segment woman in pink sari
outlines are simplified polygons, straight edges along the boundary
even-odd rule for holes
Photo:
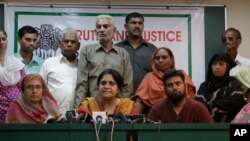
[[[7,112],[5,123],[45,123],[48,118],[48,117],[56,119],[59,119],[60,115],[59,110],[57,104],[55,100],[50,93],[44,81],[40,75],[34,74],[27,74],[21,82],[20,88],[21,90],[21,94],[19,97],[19,99],[10,104],[10,106]]]
[[[135,94],[136,94],[137,97],[136,102],[136,107],[139,113],[142,113],[147,114],[147,113],[152,106],[156,103],[166,98],[167,94],[166,96],[164,89],[164,84],[162,80],[164,72],[169,69],[174,69],[175,67],[175,61],[174,56],[171,50],[165,47],[158,47],[154,54],[153,54],[151,62],[151,67],[152,71],[145,75],[145,76],[138,88]],[[187,98],[194,98],[195,94],[195,87],[190,77],[183,71],[183,73],[185,77],[185,82],[187,86],[187,90],[186,95]]]
[[[24,76],[25,76],[24,65],[21,61],[17,60],[14,56],[10,56],[6,55],[7,48],[8,44],[7,36],[6,32],[2,29],[0,29],[0,124],[3,123],[4,123],[7,110],[8,109],[11,102],[17,99],[20,93],[18,87],[19,83]]]

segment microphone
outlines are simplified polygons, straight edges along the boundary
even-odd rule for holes
[[[58,118],[53,117],[55,116],[49,115],[48,116],[44,123],[57,123],[58,122]]]
[[[68,110],[70,111],[66,111],[65,116],[67,120],[67,121],[71,122],[75,122],[76,120],[76,111],[74,110]]]
[[[137,114],[139,115],[134,115],[133,118],[134,119],[130,122],[133,123],[144,123],[145,121],[145,115],[143,114]]]
[[[53,118],[51,118],[47,120],[46,123],[57,123],[57,119]]]
[[[102,116],[98,115],[97,117],[96,115],[96,122],[98,123],[102,123]]]
[[[113,120],[113,116],[109,116],[106,123],[111,123],[115,120]]]
[[[76,118],[77,121],[81,122],[90,123],[92,119],[91,115],[89,113],[88,109],[84,108],[85,107],[81,107],[77,109],[78,116]]]
[[[127,120],[124,114],[120,112],[116,114],[115,113],[113,120],[115,121],[113,122],[120,123],[127,123]]]
[[[67,119],[65,118],[61,118],[59,121],[59,123],[67,123]]]
[[[149,117],[148,119],[147,117],[145,122],[147,123],[160,124],[161,123],[160,119],[158,122],[152,121]]]
[[[67,120],[65,118],[61,118],[60,120],[53,118],[51,118],[47,120],[46,123],[50,123],[48,124],[53,123],[67,123]]]
[[[106,123],[108,118],[107,115],[108,114],[104,111],[96,111],[92,112],[92,117],[94,122],[99,123]]]

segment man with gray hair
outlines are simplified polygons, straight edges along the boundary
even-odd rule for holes
[[[73,109],[73,100],[75,91],[77,72],[78,59],[77,54],[77,50],[78,51],[80,47],[79,36],[75,29],[69,28],[65,28],[62,32],[60,40],[60,44],[61,54],[57,56],[49,58],[45,60],[42,66],[39,74],[43,77],[48,86],[49,90],[53,96],[56,100],[59,107],[60,112],[64,115],[65,115],[66,111],[70,109]]]
[[[82,48],[80,52],[80,56],[79,60],[77,76],[77,82],[74,103],[75,108],[78,107],[83,98],[92,96],[93,97],[99,95],[97,81],[99,74],[106,69],[111,68],[116,70],[122,75],[124,79],[124,83],[123,90],[120,90],[120,97],[130,97],[132,90],[133,73],[129,56],[127,52],[122,48],[118,47],[113,44],[112,38],[116,31],[114,24],[114,18],[109,15],[97,15],[96,27],[95,31],[99,42],[98,44],[94,44],[88,45]]]

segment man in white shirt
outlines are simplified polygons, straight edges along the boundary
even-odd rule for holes
[[[78,51],[80,47],[79,36],[75,30],[71,28],[67,28],[62,31],[62,34],[60,44],[61,54],[57,56],[49,58],[45,60],[42,66],[39,74],[43,77],[48,86],[49,90],[52,94],[56,100],[59,107],[60,112],[64,115],[65,115],[66,111],[73,108],[73,101],[75,90],[77,75],[77,67],[78,63],[77,52]]]
[[[230,74],[231,76],[235,76],[241,69],[245,68],[245,67],[250,65],[250,59],[246,58],[242,56],[238,53],[238,49],[241,43],[242,39],[242,38],[241,34],[239,30],[234,28],[228,28],[222,35],[222,42],[224,46],[226,51],[229,55],[237,64],[234,68],[230,70]]]

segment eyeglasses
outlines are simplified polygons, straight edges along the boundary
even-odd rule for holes
[[[23,88],[31,90],[37,89],[35,90],[42,90],[43,86],[42,88],[42,85],[27,85]]]
[[[223,37],[222,40],[224,42],[228,41],[227,40],[231,41],[235,38],[231,37]]]

